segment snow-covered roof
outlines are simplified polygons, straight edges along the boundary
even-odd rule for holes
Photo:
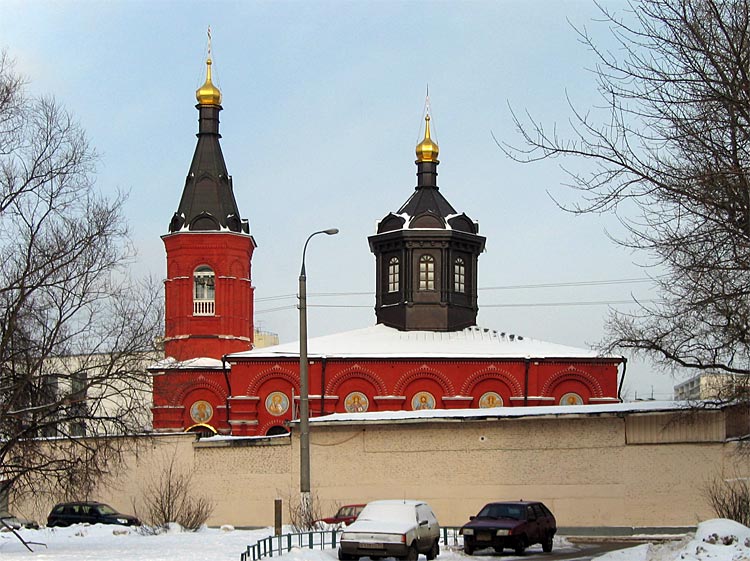
[[[616,415],[627,413],[648,413],[682,411],[695,406],[695,403],[679,401],[644,401],[636,402],[569,406],[565,405],[548,406],[509,407],[458,409],[440,409],[409,411],[379,411],[356,413],[337,413],[308,419],[311,423],[320,424],[343,423],[376,423],[382,421],[414,421],[427,419],[438,420],[490,419],[549,416]],[[721,408],[706,402],[705,408]]]
[[[557,358],[576,359],[617,358],[610,356],[604,357],[595,351],[546,342],[526,337],[478,327],[472,327],[459,331],[446,332],[430,331],[403,331],[380,324],[371,327],[308,339],[308,356],[313,357],[344,358],[487,358],[491,359],[512,358]],[[229,361],[245,358],[282,358],[299,356],[299,341],[230,354]]]
[[[172,357],[167,357],[148,367],[150,371],[171,369],[223,369],[222,361],[217,359],[206,357],[198,357],[182,361],[178,361]],[[226,368],[230,368],[228,364]]]

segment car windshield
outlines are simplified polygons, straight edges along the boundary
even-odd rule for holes
[[[478,517],[497,518],[507,518],[519,520],[523,518],[523,508],[517,505],[497,504],[488,504],[479,512]]]
[[[394,503],[396,504],[368,504],[362,511],[357,520],[375,520],[398,521],[416,523],[416,516],[414,507],[410,505]]]
[[[117,514],[117,512],[113,508],[108,505],[98,505],[98,510],[101,515],[110,515]]]

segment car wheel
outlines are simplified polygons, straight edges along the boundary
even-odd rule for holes
[[[416,547],[413,544],[408,547],[406,555],[404,558],[405,561],[417,561],[419,554],[419,553]]]
[[[543,552],[548,553],[552,552],[553,546],[553,538],[554,534],[553,533],[549,533],[545,538],[543,542],[542,541],[542,546]]]
[[[464,553],[468,555],[472,555],[475,549],[474,545],[465,541],[464,544]]]
[[[503,546],[495,546],[494,549],[495,552],[499,554],[501,554],[503,551]]]
[[[344,553],[340,547],[338,550],[338,559],[341,561],[353,561],[355,558],[355,556],[348,554]]]
[[[516,555],[524,555],[524,554],[526,547],[526,541],[524,536],[520,536],[514,547],[514,551]]]
[[[430,561],[434,560],[439,554],[439,541],[437,538],[433,543],[433,544],[429,551],[426,555],[427,560]]]

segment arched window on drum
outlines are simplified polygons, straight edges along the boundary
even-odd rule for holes
[[[454,263],[454,291],[458,293],[465,293],[465,261],[461,258],[457,258]]]
[[[421,291],[428,291],[435,290],[435,259],[430,255],[422,255],[419,260],[419,276],[418,289]]]
[[[400,287],[399,268],[399,261],[397,257],[393,257],[389,260],[388,269],[388,293],[398,292]]]

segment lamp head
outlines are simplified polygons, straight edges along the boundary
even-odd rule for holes
[[[325,234],[329,235],[333,235],[339,233],[339,229],[335,228],[331,228],[323,231]]]

